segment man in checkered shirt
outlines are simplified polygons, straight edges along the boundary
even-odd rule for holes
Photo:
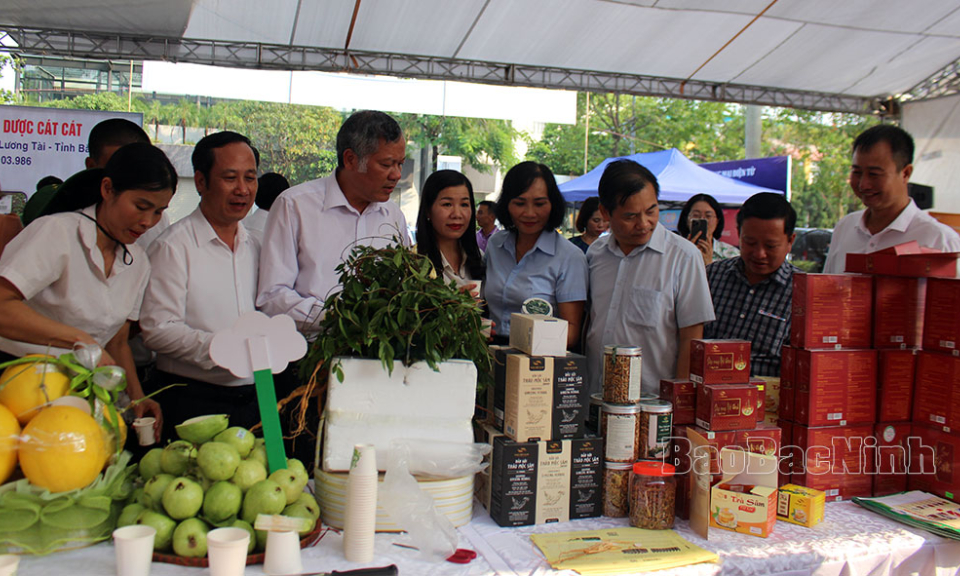
[[[790,328],[793,273],[799,270],[785,260],[792,247],[795,235],[796,212],[782,194],[760,193],[749,198],[742,206],[737,216],[737,224],[740,237],[740,256],[711,263],[706,269],[708,281],[717,320],[704,325],[704,339],[740,339],[752,341],[751,376],[780,376],[780,347],[788,342]]]

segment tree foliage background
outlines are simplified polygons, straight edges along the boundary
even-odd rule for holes
[[[547,124],[540,140],[530,142],[526,158],[547,164],[557,174],[576,176],[584,174],[584,151],[587,138],[587,171],[609,157],[656,151],[675,147],[698,163],[745,158],[743,107],[737,104],[603,94],[591,94],[589,100],[589,125],[586,93],[578,97],[578,120],[576,125]],[[812,227],[832,227],[840,217],[860,206],[847,182],[852,141],[859,132],[878,121],[874,118],[849,114],[823,113],[781,108],[764,108],[761,156],[792,156],[792,202],[798,213],[798,225]]]

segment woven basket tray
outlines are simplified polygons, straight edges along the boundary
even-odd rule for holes
[[[191,567],[208,567],[209,563],[207,557],[197,558],[188,558],[166,553],[154,552],[153,557],[153,561]],[[301,549],[314,545],[321,537],[323,533],[320,520],[318,520],[313,530],[301,539]],[[246,565],[263,564],[266,555],[262,553],[251,554],[247,556]]]

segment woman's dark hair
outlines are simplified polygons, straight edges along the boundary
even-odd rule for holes
[[[178,182],[176,171],[164,152],[151,144],[136,142],[120,147],[112,156],[103,169],[92,169],[84,171],[70,178],[58,188],[54,196],[41,215],[46,215],[79,210],[98,203],[102,200],[101,183],[104,177],[110,177],[114,191],[119,194],[127,190],[138,189],[154,192],[171,189],[175,194]]]
[[[438,273],[443,269],[440,252],[436,240],[436,233],[430,220],[432,208],[439,195],[444,189],[463,185],[467,188],[471,211],[469,220],[464,233],[458,241],[466,256],[466,267],[473,279],[483,280],[485,271],[476,237],[476,209],[472,185],[466,176],[456,170],[440,170],[430,175],[424,183],[418,215],[416,231],[417,251],[430,259]]]
[[[589,197],[582,204],[576,220],[576,228],[581,234],[585,232],[588,222],[599,209],[600,204],[598,197]]]
[[[551,204],[551,212],[544,229],[554,229],[561,225],[566,212],[566,202],[559,190],[553,173],[546,165],[530,161],[526,161],[516,165],[508,171],[504,179],[499,198],[496,205],[495,213],[497,218],[506,229],[515,231],[516,229],[509,212],[509,205],[512,200],[526,192],[537,178],[542,179],[546,185],[548,197]]]
[[[697,194],[688,199],[681,212],[679,218],[677,225],[677,230],[680,235],[685,238],[689,237],[690,233],[688,219],[693,206],[698,202],[704,201],[708,203],[716,214],[717,224],[713,234],[713,239],[720,240],[725,224],[725,220],[722,208],[716,199],[707,194]]]

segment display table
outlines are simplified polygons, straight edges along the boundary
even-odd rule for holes
[[[875,576],[884,574],[938,576],[955,575],[960,569],[960,543],[894,522],[847,502],[827,504],[825,522],[811,529],[779,521],[771,537],[764,539],[711,528],[709,542],[692,534],[685,522],[678,522],[677,531],[690,541],[719,555],[722,563],[694,565],[655,573],[659,576],[755,575]],[[393,546],[393,542],[403,542],[403,535],[378,534],[374,561],[369,567],[397,563],[401,576],[449,575],[458,576],[495,574],[499,576],[555,575],[572,576],[574,572],[552,571],[529,539],[529,534],[593,529],[626,525],[626,521],[602,518],[510,529],[501,528],[492,522],[484,510],[478,506],[471,523],[459,529],[462,547],[475,549],[479,556],[468,565],[426,562],[418,558],[418,552]],[[43,557],[23,557],[18,576],[115,575],[114,550],[109,542],[84,549],[56,553]],[[341,534],[329,530],[316,546],[303,550],[304,572],[343,570],[361,567],[343,559]],[[154,563],[150,576],[196,575],[209,574],[209,570]],[[263,575],[262,565],[247,566],[246,576]]]

